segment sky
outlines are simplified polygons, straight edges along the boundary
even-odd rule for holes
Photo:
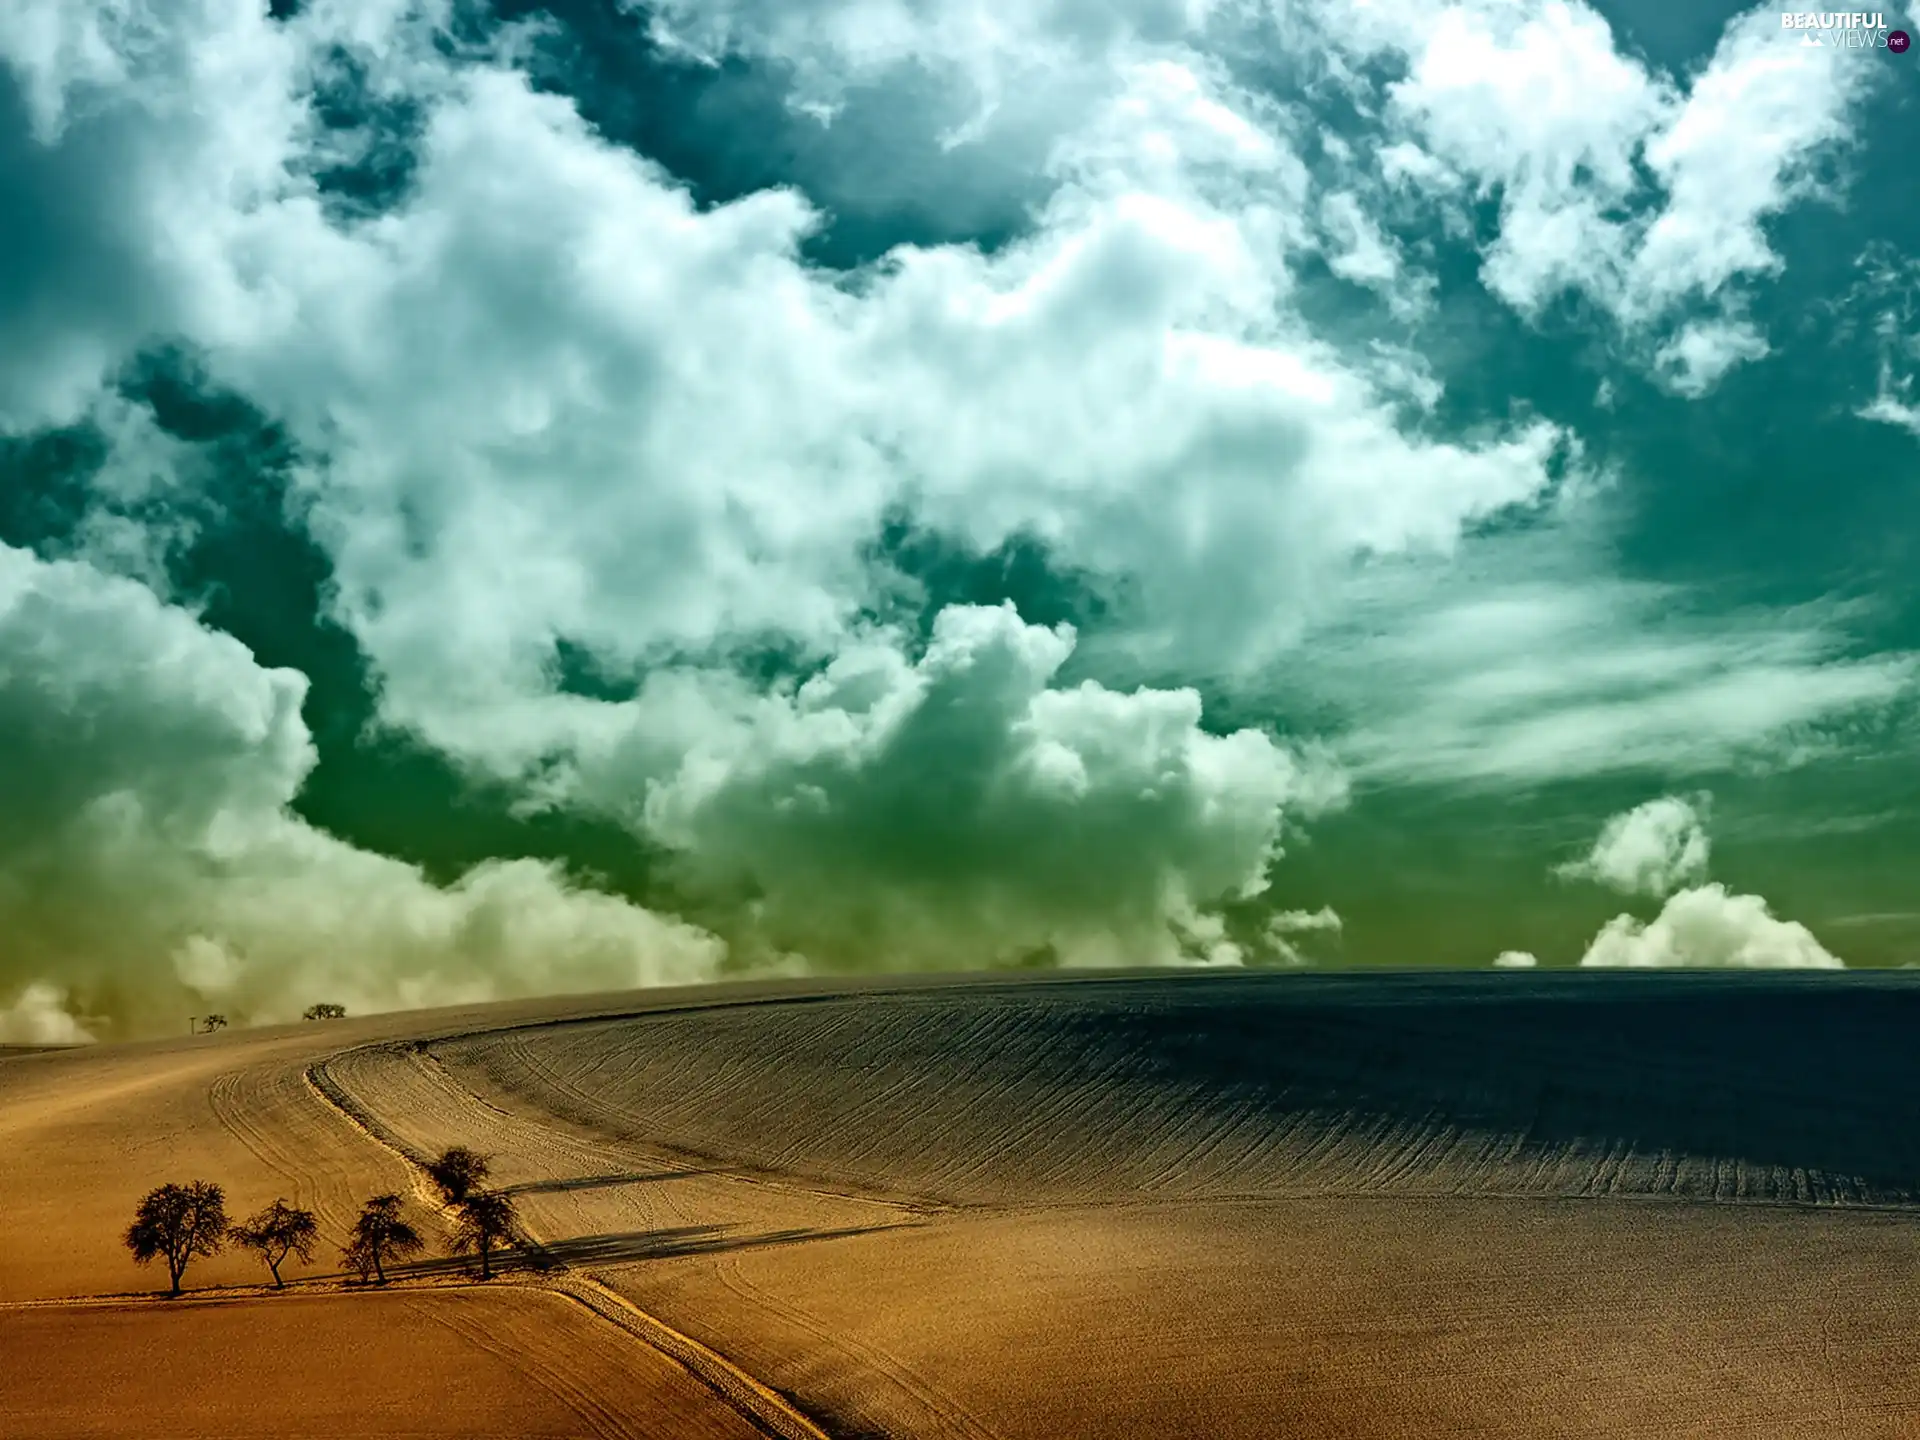
[[[320,1000],[363,1010],[752,975],[1155,964],[1261,967],[1892,966],[1920,960],[1910,876],[1920,852],[1920,199],[1905,138],[1920,132],[1920,62],[1876,29],[1794,28],[1773,8],[1464,0],[492,0],[17,0],[0,10],[0,838],[0,1044],[159,1034],[214,1010],[241,1024],[288,1020]]]

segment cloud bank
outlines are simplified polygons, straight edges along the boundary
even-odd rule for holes
[[[74,562],[49,562],[0,546],[0,748],[8,757],[0,836],[0,999],[6,1036],[43,1043],[172,1027],[190,1012],[223,1009],[234,1022],[291,1020],[317,999],[346,1004],[351,1012],[552,992],[700,980],[717,974],[724,948],[710,934],[577,887],[552,867],[524,860],[483,865],[446,888],[429,883],[415,867],[352,847],[302,822],[287,810],[313,759],[300,711],[303,676],[260,668],[242,646],[156,599],[145,587]]]
[[[1669,623],[1672,589],[1603,576],[1531,585],[1483,570],[1503,536],[1571,534],[1613,480],[1564,406],[1463,404],[1448,257],[1468,256],[1492,309],[1543,336],[1566,305],[1591,307],[1599,362],[1692,403],[1776,352],[1758,304],[1785,264],[1771,222],[1830,196],[1871,71],[1811,60],[1746,13],[1687,75],[1651,65],[1590,5],[1421,4],[1402,16],[1337,5],[671,0],[629,19],[663,81],[729,75],[770,93],[807,175],[724,190],[642,152],[579,76],[546,70],[562,20],[502,23],[480,6],[312,0],[279,17],[254,0],[23,0],[0,15],[0,206],[16,217],[0,269],[0,438],[31,458],[83,437],[100,452],[54,498],[81,517],[53,539],[36,510],[0,554],[0,725],[11,748],[0,840],[0,998],[10,1031],[122,1033],[186,1002],[269,1020],[326,997],[360,1008],[706,976],[746,968],[1322,959],[1343,930],[1332,910],[1226,917],[1260,899],[1293,831],[1343,803],[1350,774],[1387,785],[1528,780],[1728,761],[1904,694],[1910,661],[1853,655],[1822,616]],[[197,529],[221,525],[215,440],[184,434],[126,382],[161,345],[270,419],[291,493],[279,522],[314,548],[323,615],[353,649],[372,724],[536,814],[590,815],[661,855],[661,913],[598,891],[560,865],[497,858],[449,882],[305,823],[289,808],[318,775],[307,678],[220,635],[170,562]],[[1704,880],[1705,832],[1627,816],[1580,873],[1642,895]],[[881,234],[909,210],[920,229],[829,265],[849,218]],[[1900,423],[1905,357],[1889,340],[1882,392],[1859,413]],[[1018,555],[1036,572],[1016,602],[986,582]]]

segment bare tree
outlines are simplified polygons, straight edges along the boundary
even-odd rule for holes
[[[463,1146],[447,1148],[424,1168],[437,1186],[448,1204],[457,1206],[471,1193],[479,1189],[490,1172],[489,1158]]]
[[[123,1238],[136,1263],[145,1264],[156,1258],[165,1258],[170,1278],[170,1297],[181,1294],[181,1279],[193,1255],[212,1255],[222,1248],[229,1231],[221,1186],[196,1179],[185,1184],[169,1183],[149,1192],[139,1203],[134,1220]]]
[[[230,1227],[229,1236],[234,1242],[259,1254],[269,1268],[276,1288],[284,1288],[279,1266],[290,1254],[297,1255],[303,1262],[311,1263],[313,1246],[317,1231],[317,1218],[311,1211],[289,1205],[284,1199],[277,1199],[244,1222]]]
[[[307,1021],[344,1018],[347,1012],[343,1005],[328,1003],[318,1003],[307,1008],[303,1013],[302,1018]]]
[[[372,1274],[382,1284],[386,1283],[384,1264],[387,1260],[402,1260],[423,1250],[426,1242],[400,1214],[401,1197],[391,1193],[373,1197],[365,1205],[343,1254],[347,1264],[358,1272],[363,1282]]]
[[[210,1033],[227,1027],[228,1022],[224,1014],[215,1013],[204,1016],[201,1022],[203,1033]]]
[[[457,1204],[459,1223],[451,1243],[454,1251],[460,1254],[477,1253],[481,1260],[481,1280],[491,1280],[491,1253],[496,1248],[517,1243],[519,1236],[519,1223],[515,1207],[510,1197],[497,1191],[471,1190]]]

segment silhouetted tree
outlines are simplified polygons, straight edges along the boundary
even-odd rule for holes
[[[459,1223],[452,1241],[452,1249],[459,1254],[478,1253],[481,1263],[481,1279],[491,1279],[490,1255],[495,1248],[516,1243],[519,1229],[515,1206],[509,1197],[496,1191],[470,1190],[457,1204]]]
[[[382,1284],[387,1283],[383,1264],[388,1260],[402,1260],[421,1251],[426,1244],[419,1234],[400,1214],[401,1198],[395,1194],[383,1194],[367,1201],[343,1252],[347,1264],[358,1272],[364,1282],[371,1273]]]
[[[277,1199],[244,1222],[231,1227],[229,1236],[235,1243],[257,1252],[269,1267],[276,1288],[284,1288],[279,1266],[290,1254],[295,1254],[304,1262],[311,1263],[313,1245],[317,1232],[317,1220],[313,1212],[290,1205],[283,1199]]]
[[[318,1003],[307,1008],[303,1013],[302,1018],[307,1021],[344,1018],[346,1010],[343,1005],[328,1003]]]
[[[223,1014],[215,1013],[203,1017],[202,1024],[203,1033],[212,1033],[217,1030],[227,1027],[228,1021]]]
[[[462,1145],[445,1149],[439,1157],[425,1167],[428,1175],[438,1187],[448,1205],[458,1205],[472,1192],[478,1190],[490,1172],[489,1158]]]
[[[214,1254],[224,1245],[228,1230],[222,1187],[196,1179],[185,1184],[169,1183],[150,1192],[139,1202],[135,1218],[123,1238],[136,1263],[145,1264],[156,1258],[164,1258],[168,1267],[171,1296],[180,1295],[182,1277],[192,1256]]]

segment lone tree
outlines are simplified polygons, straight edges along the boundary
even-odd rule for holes
[[[224,1014],[215,1013],[202,1017],[202,1033],[210,1033],[227,1027],[228,1022]]]
[[[367,1201],[343,1252],[346,1263],[357,1271],[364,1283],[371,1274],[382,1284],[387,1282],[383,1264],[388,1260],[402,1260],[423,1250],[426,1242],[400,1214],[401,1197],[392,1193],[376,1196]]]
[[[213,1254],[222,1248],[229,1231],[221,1186],[196,1179],[185,1184],[169,1183],[149,1192],[139,1203],[135,1218],[123,1238],[135,1261],[143,1265],[157,1258],[165,1258],[170,1280],[170,1297],[181,1294],[181,1280],[192,1256]]]
[[[458,1206],[472,1193],[478,1190],[490,1172],[489,1158],[462,1145],[447,1149],[425,1167],[428,1175],[436,1185],[449,1205]]]
[[[259,1254],[270,1270],[276,1288],[285,1288],[279,1268],[289,1254],[297,1255],[303,1262],[311,1263],[313,1246],[317,1231],[317,1220],[313,1212],[290,1205],[283,1199],[277,1199],[244,1222],[233,1226],[228,1234],[232,1241]]]
[[[345,1018],[346,1010],[343,1005],[328,1003],[318,1003],[307,1008],[303,1013],[302,1018],[309,1021]]]
[[[481,1263],[481,1280],[490,1280],[492,1274],[490,1256],[495,1248],[516,1243],[519,1231],[518,1218],[512,1199],[497,1191],[471,1190],[457,1204],[459,1223],[451,1243],[454,1251],[459,1254],[477,1253]]]

